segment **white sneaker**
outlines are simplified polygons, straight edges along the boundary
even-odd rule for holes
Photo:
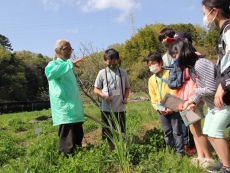
[[[215,160],[214,159],[210,159],[206,158],[205,161],[200,165],[204,168],[206,168],[212,166],[215,162]]]
[[[200,166],[204,163],[206,159],[205,158],[201,158],[197,157],[198,158],[193,158],[191,159],[191,163],[195,166]]]

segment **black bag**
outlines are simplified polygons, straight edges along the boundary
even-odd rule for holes
[[[227,27],[228,26],[230,25],[229,23],[228,25],[227,24],[223,30],[223,31],[221,35],[221,47],[219,47],[219,54],[220,52],[223,56],[224,55],[226,54],[225,50],[226,44],[224,40],[223,36]],[[229,91],[225,91],[223,98],[223,102],[227,105],[230,105],[230,91],[228,90]],[[226,75],[230,73],[230,69],[228,69],[230,68],[226,69],[223,73]],[[218,81],[217,83],[219,83]]]
[[[223,100],[226,105],[230,105],[230,91],[227,91],[224,93]]]

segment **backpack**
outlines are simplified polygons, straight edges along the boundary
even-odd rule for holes
[[[184,73],[175,63],[170,66],[162,66],[161,68],[166,70],[170,70],[170,72],[167,83],[170,89],[174,89],[173,90],[181,88],[183,84],[185,81],[184,77]]]

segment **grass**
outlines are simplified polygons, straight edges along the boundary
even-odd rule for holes
[[[189,156],[179,157],[165,147],[162,130],[159,121],[158,114],[152,108],[150,102],[134,102],[127,105],[127,140],[122,140],[119,136],[116,142],[119,144],[114,152],[110,152],[107,142],[101,140],[99,134],[99,140],[94,146],[88,143],[86,147],[78,148],[75,155],[67,159],[62,155],[58,155],[58,135],[57,137],[58,127],[52,125],[52,120],[44,121],[31,124],[30,121],[40,116],[51,116],[50,110],[17,113],[13,114],[4,114],[0,116],[0,134],[1,138],[0,143],[0,173],[65,173],[111,173],[115,172],[156,173],[160,172],[167,173],[201,173],[206,172],[204,169],[191,165]],[[83,126],[85,134],[101,129],[101,125],[87,118]],[[92,105],[84,105],[85,113],[96,118],[100,118],[100,112],[96,106]],[[37,127],[42,129],[40,135],[34,134]],[[230,130],[228,129],[225,136],[230,139]]]

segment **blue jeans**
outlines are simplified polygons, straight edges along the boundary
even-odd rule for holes
[[[180,112],[172,112],[174,113],[164,116],[160,114],[159,113],[160,119],[164,133],[164,138],[167,145],[171,148],[175,148],[176,153],[182,154],[183,156],[184,152],[184,148],[183,150],[184,143],[182,130],[182,126],[181,117],[179,113]]]
[[[184,120],[181,120],[182,122],[182,129],[184,141],[184,145],[187,145],[191,148],[195,147],[195,145],[194,141],[193,136],[189,128],[185,126],[184,122],[183,121]]]

